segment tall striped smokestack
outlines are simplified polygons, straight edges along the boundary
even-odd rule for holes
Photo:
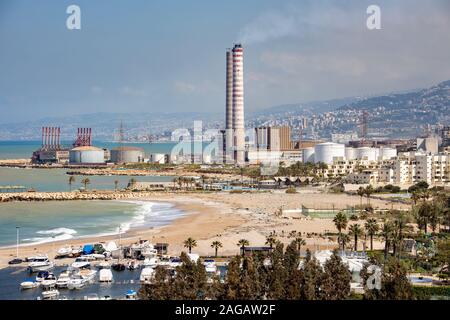
[[[233,86],[232,101],[233,123],[234,135],[235,157],[235,162],[240,165],[245,164],[245,138],[244,115],[244,97],[243,56],[244,52],[241,44],[235,44],[235,45],[232,51],[233,65]]]

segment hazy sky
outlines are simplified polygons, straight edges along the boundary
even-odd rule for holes
[[[0,0],[0,123],[49,116],[109,111],[113,112],[156,111],[164,112],[193,111],[222,112],[225,102],[225,49],[237,41],[242,41],[245,49],[245,100],[247,111],[275,105],[425,87],[450,78],[450,0],[330,1],[216,0],[131,0],[127,1],[103,0],[27,0]],[[371,4],[380,5],[382,12],[382,30],[369,31],[366,27],[366,7]],[[66,7],[74,3],[81,7],[82,30],[66,29]]]

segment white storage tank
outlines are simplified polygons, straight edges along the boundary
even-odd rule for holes
[[[314,161],[314,149],[313,147],[309,147],[302,150],[302,157],[303,163],[307,163],[309,162],[313,163]]]
[[[345,154],[346,160],[355,160],[357,157],[356,153],[356,149],[352,147],[346,147],[345,150]]]
[[[356,155],[358,160],[365,160],[372,161],[376,161],[378,157],[378,149],[374,148],[366,147],[359,147],[361,148],[357,148]]]
[[[129,146],[121,146],[111,150],[111,161],[114,163],[134,163],[141,162],[144,160],[145,154],[144,150],[141,148]]]
[[[84,163],[85,164],[99,164],[105,162],[105,151],[99,148],[91,146],[80,146],[82,147],[77,147],[69,151],[69,162],[71,163],[80,164]]]
[[[397,149],[393,148],[385,147],[381,148],[380,149],[379,160],[389,160],[389,159],[397,157]]]
[[[345,144],[339,144],[330,142],[318,144],[314,147],[315,151],[314,158],[315,163],[320,163],[332,164],[335,159],[339,159],[343,160],[345,157]]]
[[[161,153],[152,153],[150,156],[150,162],[154,163],[165,164],[166,162],[166,155]]]

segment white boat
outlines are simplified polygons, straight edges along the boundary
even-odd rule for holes
[[[45,257],[43,257],[39,259],[35,259],[32,263],[31,261],[28,266],[28,271],[31,273],[41,271],[46,271],[52,269],[54,266],[53,262],[49,261],[49,259]]]
[[[76,289],[80,289],[84,287],[87,283],[87,282],[79,273],[72,275],[68,283],[67,288],[71,290]]]
[[[63,247],[59,249],[58,250],[56,256],[59,257],[65,257],[71,255],[72,251],[72,247]]]
[[[175,268],[182,265],[182,262],[180,258],[176,257],[171,257],[173,258],[170,258],[169,266],[172,268]]]
[[[31,289],[37,288],[40,284],[41,283],[30,280],[28,280],[21,283],[20,286],[22,290]]]
[[[86,261],[87,260],[83,257],[78,257],[80,258],[76,258],[74,262],[70,265],[74,268],[82,269],[83,268],[89,268],[90,266],[90,262]]]
[[[78,274],[84,279],[88,282],[93,282],[97,273],[97,271],[95,270],[87,269],[83,269],[78,272]]]
[[[203,263],[204,267],[205,265],[205,270],[207,273],[211,273],[216,274],[217,270],[217,267],[214,260],[205,260]]]
[[[143,263],[144,268],[145,267],[156,268],[156,267],[158,264],[159,263],[159,259],[157,258],[146,258]]]
[[[41,282],[41,286],[44,288],[51,288],[55,287],[57,280],[53,273],[49,273],[47,277]]]
[[[53,290],[47,290],[42,292],[42,295],[43,299],[50,299],[55,298],[59,296],[59,291],[55,289],[51,289]]]
[[[99,282],[112,282],[113,280],[113,275],[110,269],[106,268],[104,268],[99,271]]]
[[[100,300],[97,294],[96,293],[92,293],[86,296],[84,296],[84,300]]]
[[[44,259],[48,259],[48,256],[43,254],[39,254],[39,255],[27,257],[25,259],[26,262],[33,262],[35,261]]]
[[[140,277],[140,281],[144,283],[146,283],[150,282],[153,277],[154,272],[155,272],[153,268],[151,267],[146,267],[142,269]]]
[[[70,277],[70,272],[68,271],[63,271],[59,276],[56,282],[56,287],[59,288],[67,288],[68,286],[68,284],[71,278]]]
[[[83,248],[81,247],[77,247],[79,248],[72,248],[70,255],[74,257],[81,255],[83,252]]]
[[[49,272],[47,271],[39,271],[37,275],[36,276],[36,282],[42,282],[49,274]]]

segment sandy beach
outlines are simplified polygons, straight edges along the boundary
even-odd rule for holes
[[[307,243],[305,247],[314,250],[319,249],[334,248],[336,244],[335,240],[319,235],[328,231],[337,232],[331,219],[313,219],[300,214],[276,216],[275,212],[281,207],[285,209],[297,209],[303,206],[311,208],[333,208],[337,210],[361,203],[359,197],[342,194],[327,194],[309,190],[296,194],[288,194],[280,192],[241,194],[217,193],[154,193],[145,200],[170,202],[185,212],[185,216],[179,218],[170,224],[165,226],[153,228],[140,228],[132,229],[122,236],[122,245],[130,244],[140,239],[147,239],[153,243],[160,242],[169,242],[169,254],[178,255],[183,249],[183,242],[186,238],[191,237],[197,240],[197,247],[192,250],[201,255],[213,255],[215,250],[210,247],[212,241],[219,240],[224,245],[219,251],[219,255],[231,255],[236,254],[240,251],[236,243],[241,239],[247,239],[254,246],[264,246],[266,236],[272,231],[276,232],[280,241],[287,243],[291,241],[287,236],[290,231],[294,230],[302,232]],[[101,237],[88,237],[35,245],[20,246],[19,256],[23,258],[38,253],[46,253],[52,258],[59,248],[68,245],[80,245],[90,243],[114,241],[118,242],[118,236],[105,236]],[[407,205],[372,198],[371,203],[374,208],[383,209],[406,209]],[[16,256],[16,247],[0,248],[0,268],[7,266],[7,262]],[[381,242],[375,241],[375,246],[380,248]],[[63,260],[57,260],[61,265],[68,262]]]

